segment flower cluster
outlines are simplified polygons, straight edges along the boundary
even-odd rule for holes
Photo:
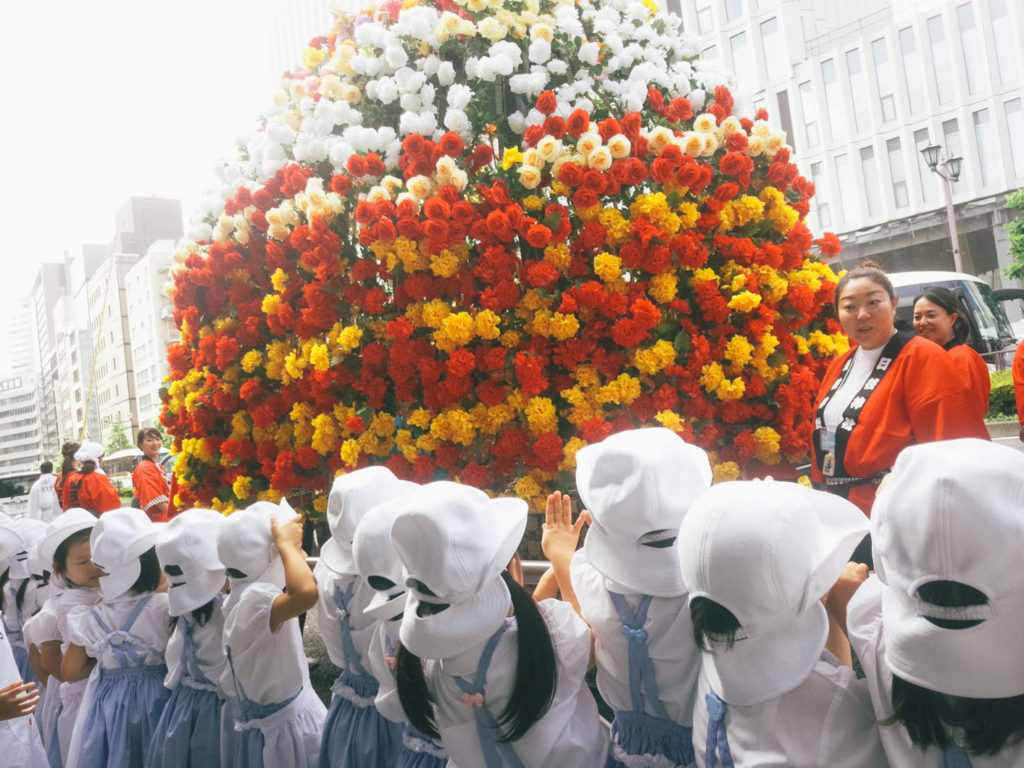
[[[168,351],[172,370],[162,419],[175,439],[180,502],[225,509],[307,488],[319,512],[332,475],[376,462],[418,482],[447,477],[495,491],[512,491],[540,507],[547,490],[568,485],[578,449],[623,428],[661,424],[711,452],[717,480],[770,469],[777,475],[806,456],[814,396],[822,364],[846,346],[837,326],[821,312],[832,300],[837,276],[812,250],[831,256],[839,247],[832,234],[815,241],[805,224],[814,186],[798,174],[784,140],[763,115],[741,117],[727,86],[711,86],[673,18],[646,1],[437,0],[438,5],[387,2],[311,44],[303,56],[304,69],[288,76],[260,130],[222,171],[226,195],[194,227],[195,238],[178,256],[174,299],[181,340]]]

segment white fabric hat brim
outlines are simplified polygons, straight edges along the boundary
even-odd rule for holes
[[[0,559],[6,560],[12,557],[24,547],[24,540],[8,523],[4,525],[0,525]]]
[[[57,549],[62,542],[76,533],[94,527],[98,520],[92,513],[80,508],[71,508],[62,514],[48,526],[47,532],[39,543],[40,555],[48,564],[52,564]]]
[[[322,546],[320,556],[326,566],[339,575],[359,575],[359,571],[356,565],[352,549],[343,544],[337,539],[331,538]]]
[[[223,569],[207,572],[201,576],[192,578],[186,583],[174,587],[171,577],[168,577],[168,597],[169,615],[176,617],[181,616],[206,604],[215,598],[222,590],[226,579]]]
[[[841,497],[821,491],[815,491],[814,507],[819,521],[819,536],[816,551],[819,555],[814,570],[809,577],[801,610],[805,609],[813,602],[817,601],[831,589],[843,572],[857,546],[870,532],[870,520],[849,502]]]
[[[702,667],[713,691],[729,704],[737,706],[750,706],[763,703],[782,696],[798,687],[808,678],[822,654],[828,636],[828,617],[823,605],[818,602],[807,610],[787,620],[777,621],[771,629],[764,630],[756,636],[737,640],[731,649],[715,647],[715,653],[702,652]]]
[[[108,575],[99,577],[100,590],[104,600],[110,601],[124,594],[135,584],[141,573],[141,563],[139,559],[135,559],[122,566],[108,572]]]
[[[595,524],[591,526],[587,532],[583,547],[590,564],[603,576],[637,594],[645,594],[657,597],[676,597],[686,594],[687,589],[683,581],[675,545],[660,548],[645,546],[636,540],[607,531]]]
[[[1017,619],[1024,613],[1024,594],[1015,598],[1016,610],[1006,611],[1007,616],[1001,620],[999,614],[974,626],[961,629],[945,629],[935,625],[920,615],[921,607],[908,591],[885,584],[882,593],[882,622],[885,629],[885,662],[893,674],[909,682],[937,692],[953,696],[981,699],[1008,698],[1024,694],[1024,644],[1009,640],[1021,630]],[[1000,603],[1004,608],[1008,601]]]
[[[525,501],[510,497],[501,497],[488,500],[488,508],[494,517],[487,522],[498,529],[498,540],[489,571],[498,575],[504,570],[515,555],[522,540],[526,528],[528,507]]]
[[[386,593],[377,591],[373,596],[363,612],[381,621],[387,621],[403,614],[409,595],[408,590],[392,597]]]
[[[452,604],[442,612],[422,618],[417,615],[418,597],[413,593],[409,594],[399,633],[401,643],[412,653],[422,659],[445,659],[456,655],[485,642],[497,629],[508,615],[511,604],[511,595],[501,576],[495,576],[475,594],[459,602]]]

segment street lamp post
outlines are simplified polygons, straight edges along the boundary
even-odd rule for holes
[[[943,186],[948,223],[953,252],[954,268],[956,272],[963,272],[960,250],[951,190],[952,184],[958,180],[961,171],[962,157],[944,158],[943,148],[939,145],[930,145],[920,150],[929,169],[943,179]]]

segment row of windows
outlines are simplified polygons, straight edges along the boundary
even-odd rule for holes
[[[881,190],[882,180],[880,166],[883,158],[876,157],[875,145],[859,147],[855,157],[845,152],[834,156],[830,162],[820,161],[810,164],[811,178],[816,187],[816,207],[821,227],[853,225],[883,213]],[[913,147],[904,148],[903,141],[898,135],[884,141],[884,161],[888,176],[890,201],[896,210],[910,206],[910,183],[915,184],[920,201],[925,204],[937,202],[940,194],[939,180],[929,171],[920,150],[933,142],[926,127],[912,131]],[[980,165],[978,171],[983,186],[996,185],[1000,180],[999,145],[990,108],[983,108],[972,112],[969,129]],[[1015,178],[1024,178],[1024,109],[1021,98],[1002,103],[1002,116],[1008,136]],[[957,117],[942,122],[942,141],[948,157],[963,156],[964,145]],[[829,197],[827,183],[830,177],[839,198],[834,201],[839,216],[832,218],[833,201]],[[859,195],[855,175],[859,171],[863,193]],[[908,172],[908,153],[912,170]]]
[[[37,426],[39,422],[39,418],[31,418],[33,419],[15,421],[11,423],[2,425],[2,429],[6,430],[26,427],[31,426]]]
[[[0,444],[14,443],[20,440],[38,439],[39,435],[38,429],[16,433],[0,433]]]

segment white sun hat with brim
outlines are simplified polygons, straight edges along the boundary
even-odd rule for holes
[[[745,706],[763,703],[794,690],[808,678],[821,655],[828,633],[828,618],[820,599],[838,580],[856,546],[870,530],[868,520],[855,505],[837,496],[783,481],[736,481],[715,485],[694,502],[679,530],[678,555],[690,602],[703,596],[729,610],[741,625],[734,645],[727,649],[723,643],[702,654],[702,667],[714,692],[729,704]]]
[[[57,517],[47,525],[46,532],[39,546],[41,556],[51,567],[58,547],[68,538],[81,531],[91,529],[97,524],[98,518],[92,513],[82,508],[70,508]]]
[[[169,612],[171,616],[181,616],[206,604],[215,598],[223,589],[226,579],[225,567],[219,560],[217,549],[217,537],[219,529],[226,519],[223,514],[209,509],[193,508],[176,515],[161,531],[156,544],[157,555],[168,582],[168,594]]]
[[[1024,453],[986,440],[962,439],[914,445],[901,452],[885,487],[878,495],[872,510],[872,538],[876,572],[882,583],[882,620],[885,633],[885,662],[893,674],[911,683],[951,696],[984,699],[1015,697],[1024,694],[1024,645],[1018,639],[1024,624],[1024,568],[1020,568],[1024,544]],[[953,607],[931,603],[918,592],[923,586],[939,581],[960,583],[980,592],[986,600],[980,605]],[[962,628],[940,627],[933,621],[978,622]]]
[[[20,518],[11,522],[10,527],[21,537],[21,545],[10,558],[10,579],[25,579],[31,576],[29,561],[31,551],[45,535],[47,524],[35,519]]]
[[[83,443],[74,455],[74,459],[81,462],[88,461],[97,461],[104,456],[104,449],[101,444],[88,441]]]
[[[692,502],[711,485],[712,472],[707,455],[702,449],[684,442],[676,433],[664,428],[632,429],[612,435],[601,442],[581,448],[576,455],[576,480],[581,500],[593,519],[583,546],[590,564],[620,590],[660,597],[671,597],[686,594],[673,544],[665,545],[674,538]]]
[[[20,534],[12,524],[14,522],[5,514],[4,519],[0,521],[0,562],[5,563],[5,569],[10,566],[10,561],[17,552],[24,546],[24,542]]]
[[[384,622],[402,614],[407,601],[406,573],[391,539],[391,528],[396,517],[407,507],[406,494],[385,501],[371,508],[357,524],[352,548],[354,561],[362,578],[375,592],[364,612]],[[409,494],[420,490],[417,484],[409,483]]]
[[[96,522],[90,537],[91,561],[106,574],[99,577],[100,589],[105,601],[113,600],[125,594],[137,580],[141,573],[140,556],[155,546],[160,530],[140,508],[121,508],[104,513]]]
[[[406,493],[416,485],[398,479],[388,468],[381,466],[371,466],[341,475],[335,478],[329,495],[326,515],[331,537],[321,549],[321,560],[334,572],[341,575],[357,575],[358,571],[352,555],[352,544],[357,524],[369,509],[386,500]]]
[[[275,518],[279,525],[289,522],[297,514],[285,498],[278,504],[265,501],[255,503],[226,517],[218,530],[216,538],[216,549],[218,558],[227,571],[232,584],[243,584],[257,582],[267,582],[283,588],[285,584],[284,567],[271,535],[271,519]]]
[[[397,515],[391,529],[392,541],[407,572],[408,599],[400,630],[401,643],[420,658],[439,659],[453,656],[485,641],[507,617],[512,598],[501,576],[520,544],[527,520],[527,503],[517,498],[490,498],[480,490],[464,485],[444,481],[428,484],[406,498],[405,508]],[[421,608],[420,603],[435,605]]]

